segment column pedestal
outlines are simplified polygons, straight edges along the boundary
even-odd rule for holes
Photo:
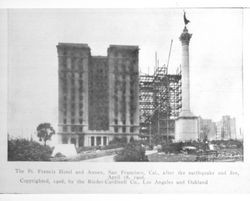
[[[175,141],[183,141],[198,140],[198,117],[194,116],[183,116],[176,119],[175,124]]]

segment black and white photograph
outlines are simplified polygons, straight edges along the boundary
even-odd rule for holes
[[[3,45],[0,49],[2,62],[6,65],[6,76],[1,76],[1,83],[6,80],[6,105],[5,126],[1,138],[1,162],[2,166],[0,178],[1,193],[133,193],[240,192],[249,192],[248,186],[250,176],[247,170],[249,166],[249,140],[247,127],[246,76],[247,66],[243,60],[247,58],[246,47],[246,9],[242,7],[177,7],[127,8],[18,8],[0,9],[0,26],[6,29],[0,33],[0,41]]]
[[[50,10],[42,9],[12,9],[8,11],[9,22],[8,115],[8,161],[64,161],[107,162],[139,161],[156,162],[234,162],[243,161],[243,138],[242,117],[243,108],[242,101],[243,92],[242,85],[242,9],[54,9]]]

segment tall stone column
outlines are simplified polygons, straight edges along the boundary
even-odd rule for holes
[[[182,44],[182,109],[180,115],[181,116],[193,116],[190,110],[190,84],[189,65],[189,43],[192,36],[193,35],[189,33],[185,25],[183,32],[179,38]]]
[[[175,140],[178,141],[182,141],[197,140],[198,138],[198,118],[192,114],[190,107],[190,84],[189,63],[189,45],[192,34],[189,33],[185,25],[183,32],[179,38],[182,44],[182,108],[179,116],[176,120],[175,125]]]

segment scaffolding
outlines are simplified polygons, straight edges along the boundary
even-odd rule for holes
[[[139,85],[140,89],[139,99],[140,109],[140,132],[141,136],[151,139],[152,136],[157,135],[163,139],[167,139],[174,138],[175,124],[175,120],[179,115],[181,107],[181,73],[180,71],[175,74],[168,74],[168,66],[164,66],[160,67],[157,67],[153,75],[145,74],[140,76],[140,81]]]

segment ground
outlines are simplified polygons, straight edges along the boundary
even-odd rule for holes
[[[146,155],[148,156],[149,162],[197,162],[196,159],[197,159],[197,155],[191,154],[182,154],[184,153],[178,154],[166,154],[162,152],[158,152],[154,150],[153,150],[146,151]],[[233,149],[225,149],[219,150],[217,156],[209,154],[205,155],[201,155],[203,156],[205,160],[197,161],[200,162],[206,161],[211,162],[232,162],[243,161],[242,153],[242,149],[238,149],[237,148]],[[81,162],[114,162],[114,158],[115,154],[107,156],[105,156],[92,159],[84,160]]]
[[[196,158],[196,156],[194,155],[177,154],[166,154],[162,152],[158,153],[155,153],[148,156],[149,161],[152,162],[194,162]]]
[[[201,160],[198,160],[197,162],[201,162],[205,161],[212,162],[232,162],[243,161],[243,153],[242,149],[239,149],[235,148],[233,149],[226,149],[218,150],[217,155],[208,153],[208,154],[197,155],[191,154],[166,154],[162,152],[149,155],[148,156],[150,162],[196,162],[196,161],[197,157],[198,156],[199,156]]]
[[[113,155],[112,155],[101,157],[91,159],[80,161],[83,162],[114,162],[114,158],[115,154]],[[148,150],[150,151],[146,151],[146,155],[149,155],[154,154],[158,151],[152,150]]]

